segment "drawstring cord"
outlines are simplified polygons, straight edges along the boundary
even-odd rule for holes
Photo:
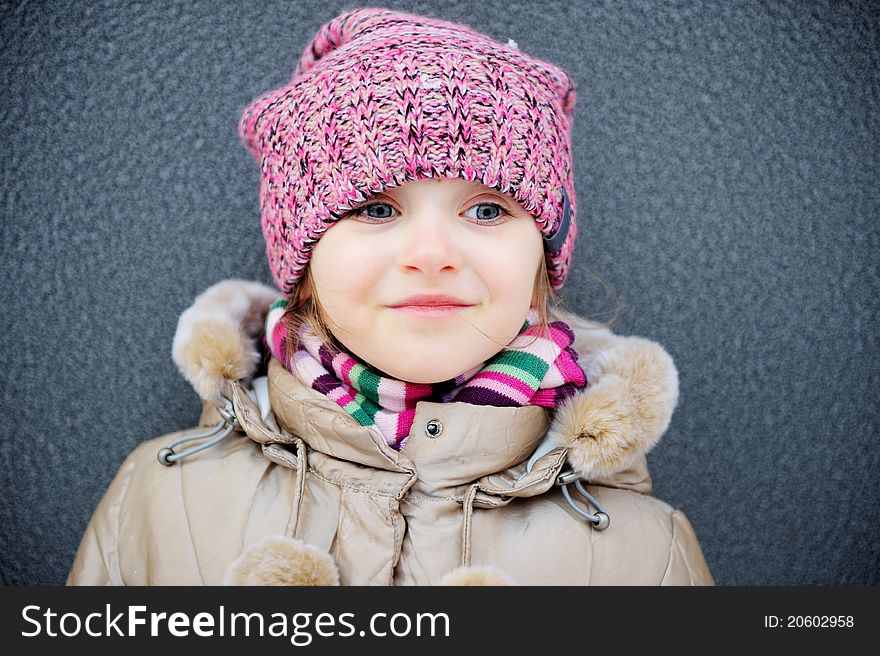
[[[159,450],[157,454],[158,463],[167,466],[171,466],[182,459],[211,447],[228,437],[235,430],[241,428],[235,414],[232,402],[224,396],[224,403],[216,409],[221,417],[221,422],[208,431],[189,435],[178,439],[168,446]],[[174,448],[186,442],[197,441],[211,437],[217,435],[203,444],[189,448],[179,453],[175,452]]]
[[[196,433],[180,438],[168,446],[160,449],[157,455],[158,460],[162,465],[170,466],[189,456],[209,448],[223,440],[235,430],[242,428],[236,416],[233,402],[223,394],[223,404],[216,409],[221,417],[222,421],[206,432]],[[293,537],[297,535],[304,496],[305,480],[305,474],[307,463],[307,445],[301,440],[296,440],[296,473],[297,477],[296,488],[296,497],[285,534]],[[184,443],[206,439],[211,438],[206,442],[177,453],[174,448]],[[259,379],[254,382],[261,409],[261,415],[265,417],[264,403],[265,393],[260,394]],[[292,533],[288,531],[292,524]]]
[[[463,502],[462,543],[460,566],[469,566],[471,559],[471,529],[473,510],[473,505],[476,494],[479,488],[479,484],[473,484],[468,489],[464,497]]]
[[[604,532],[610,525],[610,518],[605,508],[597,498],[588,492],[580,477],[576,472],[570,470],[560,474],[557,478],[555,484],[560,487],[564,498],[568,505],[579,515],[589,521],[595,530]],[[463,511],[460,566],[470,566],[471,560],[472,522],[475,498],[479,488],[479,483],[474,483],[468,487],[463,499]],[[597,509],[596,513],[587,512],[578,505],[573,499],[569,487],[572,483],[580,495],[593,505]]]
[[[595,496],[591,495],[585,488],[579,476],[574,471],[569,471],[559,475],[556,481],[556,485],[560,487],[563,495],[567,503],[576,513],[590,522],[595,530],[599,531],[603,531],[609,527],[610,523],[610,517],[605,509]],[[584,510],[577,504],[573,501],[569,488],[572,483],[581,495],[596,507],[597,513],[591,513]]]
[[[576,513],[590,522],[595,530],[603,531],[610,526],[610,518],[606,510],[596,498],[588,492],[584,486],[582,477],[570,468],[566,470],[559,474],[555,482],[556,486],[560,487],[565,501]],[[553,438],[548,434],[532,455],[527,464],[525,474],[529,473],[537,461],[556,447]],[[573,499],[569,487],[571,483],[575,485],[576,490],[598,510],[595,514],[583,510]]]

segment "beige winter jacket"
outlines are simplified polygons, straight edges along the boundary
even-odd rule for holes
[[[666,429],[678,397],[677,373],[669,355],[658,344],[642,338],[619,336],[577,317],[565,315],[577,335],[575,345],[589,385],[553,413],[539,406],[504,408],[456,403],[419,402],[408,443],[399,453],[385,445],[378,433],[363,427],[328,397],[302,384],[272,358],[267,378],[252,379],[259,361],[254,341],[275,291],[259,284],[230,280],[208,289],[181,317],[173,349],[174,360],[205,402],[199,428],[163,436],[142,444],[126,459],[89,522],[67,582],[73,585],[332,584],[355,585],[512,584],[587,585],[712,585],[713,581],[691,524],[683,513],[652,497],[645,455]],[[179,437],[203,433],[214,424],[236,428],[220,443],[168,466],[159,463],[156,453]],[[428,435],[427,423],[441,427],[438,435]]]

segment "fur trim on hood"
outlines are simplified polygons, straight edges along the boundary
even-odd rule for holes
[[[568,323],[575,333],[574,347],[587,376],[588,386],[556,408],[548,433],[552,445],[568,447],[568,461],[574,470],[587,480],[596,480],[627,468],[656,444],[668,427],[679,394],[677,370],[669,354],[657,343],[644,338],[617,336],[605,327],[571,313],[557,311],[554,316]],[[172,347],[172,357],[183,376],[190,382],[208,411],[221,401],[220,392],[224,379],[249,381],[257,371],[261,356],[258,342],[269,305],[281,295],[276,289],[259,283],[230,278],[207,288],[180,317]]]

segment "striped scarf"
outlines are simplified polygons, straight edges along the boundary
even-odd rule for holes
[[[337,350],[321,341],[305,324],[300,331],[301,348],[291,355],[287,351],[286,323],[280,320],[287,306],[287,298],[280,298],[271,305],[265,323],[266,346],[289,372],[297,371],[306,384],[331,398],[362,425],[376,429],[390,447],[399,450],[406,444],[419,401],[456,402],[503,407],[534,405],[552,408],[587,385],[585,373],[578,363],[578,353],[573,349],[574,333],[564,321],[554,321],[550,325],[548,338],[537,325],[538,313],[531,308],[520,331],[507,347],[488,360],[452,379],[432,384],[414,383],[375,374],[349,353]]]

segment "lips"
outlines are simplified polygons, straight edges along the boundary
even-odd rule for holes
[[[422,294],[409,297],[389,306],[393,308],[402,307],[433,307],[437,308],[444,307],[468,307],[474,305],[456,297],[447,295],[427,294]]]

